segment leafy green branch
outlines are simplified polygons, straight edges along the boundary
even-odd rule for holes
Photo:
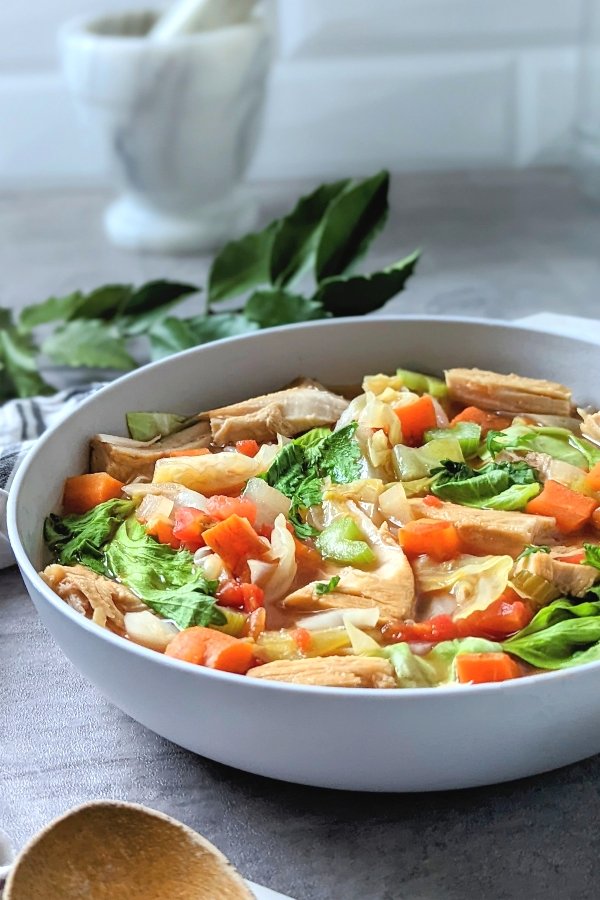
[[[403,289],[419,259],[418,251],[370,275],[354,274],[355,267],[384,226],[388,215],[389,174],[384,171],[364,180],[347,179],[323,185],[299,200],[291,212],[262,229],[227,244],[214,258],[209,273],[205,308],[186,318],[175,314],[175,306],[203,290],[197,285],[164,280],[152,281],[138,288],[125,284],[108,284],[86,294],[79,291],[26,307],[15,322],[10,311],[0,308],[0,401],[54,391],[39,374],[40,356],[59,366],[106,368],[125,371],[138,365],[133,353],[140,338],[146,341],[153,360],[210,341],[275,326],[347,315],[364,315],[378,309]],[[300,294],[299,285],[310,278],[311,284]],[[219,309],[227,301],[225,312]]]

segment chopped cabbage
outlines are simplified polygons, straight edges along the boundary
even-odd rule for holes
[[[424,593],[436,591],[448,591],[455,597],[457,609],[454,618],[463,618],[478,610],[485,609],[502,594],[506,588],[514,562],[510,555],[481,557],[463,554],[455,559],[444,562],[436,562],[426,556],[418,557],[412,565],[418,589]]]

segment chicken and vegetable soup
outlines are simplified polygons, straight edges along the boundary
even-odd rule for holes
[[[90,440],[90,473],[66,479],[62,514],[47,517],[44,534],[53,561],[41,576],[75,611],[128,640],[180,660],[257,679],[321,686],[394,689],[501,681],[600,659],[600,411],[575,408],[569,388],[544,380],[461,368],[446,370],[444,380],[407,370],[368,376],[354,389],[331,389],[305,378],[272,393],[186,418],[169,413],[131,412],[127,417],[129,438],[98,434]]]

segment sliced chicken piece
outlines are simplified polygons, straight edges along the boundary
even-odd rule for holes
[[[426,504],[422,498],[409,500],[410,508],[415,518],[429,518],[450,521],[456,526],[465,552],[480,555],[509,555],[515,558],[528,544],[547,544],[556,538],[556,523],[554,518],[516,512],[469,508],[456,504],[444,503],[440,506]]]
[[[109,627],[121,633],[125,632],[124,613],[145,611],[148,607],[126,587],[81,565],[71,567],[54,564],[46,567],[40,574],[44,581],[71,607],[103,627]]]
[[[512,374],[506,375],[474,368],[470,369],[456,368],[445,371],[445,376],[450,398],[455,401],[489,410],[517,413],[529,411],[569,417],[571,410],[571,391],[561,384],[544,380],[529,378]]]
[[[333,687],[387,688],[396,688],[393,666],[388,660],[377,657],[343,656],[331,656],[324,658],[319,657],[307,659],[274,661],[249,670],[248,677],[259,679],[272,680],[300,684]]]
[[[116,436],[101,434],[94,436],[90,442],[90,472],[105,471],[113,477],[126,483],[139,476],[152,478],[156,461],[165,457],[171,450],[196,449],[208,447],[212,441],[209,423],[203,421],[158,441],[142,442]]]
[[[379,608],[381,622],[410,617],[413,611],[415,600],[415,587],[413,571],[402,549],[390,534],[386,524],[377,529],[368,517],[353,503],[349,502],[346,509],[356,520],[369,542],[376,556],[376,565],[368,571],[348,566],[340,568],[330,565],[325,566],[321,580],[310,583],[289,595],[280,603],[285,609],[297,609],[312,611],[341,608]],[[336,575],[340,579],[334,591],[319,596],[316,591],[316,585]]]
[[[291,388],[254,398],[222,408],[208,411],[201,416],[209,419],[214,442],[219,445],[229,444],[238,440],[252,438],[259,442],[273,440],[278,434],[291,437],[315,427],[334,425],[348,405],[348,401],[333,392],[317,387],[309,386]]]
[[[570,463],[556,459],[545,453],[534,451],[523,453],[508,451],[503,451],[496,456],[496,462],[507,462],[524,461],[537,471],[541,481],[552,480],[574,489],[579,489],[580,484],[584,482],[586,474],[584,470]]]
[[[560,561],[550,553],[538,552],[527,556],[517,562],[513,570],[514,574],[524,570],[539,576],[554,585],[560,595],[568,594],[577,597],[583,597],[600,576],[600,571],[592,566]]]
[[[582,409],[577,410],[582,417],[581,432],[583,436],[597,443],[600,443],[600,411],[592,413],[586,412]]]

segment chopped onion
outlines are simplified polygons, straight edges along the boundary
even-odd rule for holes
[[[207,546],[203,546],[196,550],[194,554],[193,561],[195,565],[201,565],[203,560],[208,556],[210,556],[213,552],[211,548]]]
[[[143,499],[138,508],[136,514],[137,519],[141,522],[146,522],[154,518],[169,519],[173,510],[173,501],[163,496],[151,494],[147,494]]]
[[[143,449],[152,447],[157,442],[160,440],[160,435],[148,441],[141,441],[114,435],[102,434],[96,434],[92,440],[97,440],[103,443],[108,443],[114,446],[135,449]]]
[[[449,424],[449,420],[447,415],[440,403],[435,397],[431,397],[432,403],[434,407],[436,418],[437,428],[446,428]]]
[[[264,480],[257,478],[250,478],[243,492],[243,496],[249,499],[256,505],[257,512],[256,527],[272,526],[280,513],[287,517],[290,508],[291,502],[283,493],[267,484]]]
[[[169,643],[179,630],[175,624],[167,620],[161,619],[148,610],[140,612],[133,612],[125,613],[124,618],[125,630],[130,640],[147,648],[163,652]]]
[[[412,520],[413,517],[410,505],[406,495],[405,489],[402,483],[398,482],[393,484],[379,496],[379,508],[384,518],[394,524],[403,525]]]
[[[262,587],[270,578],[274,570],[275,563],[268,563],[260,560],[248,559],[248,565],[250,573],[250,579],[252,583]]]
[[[207,509],[207,498],[202,494],[187,488],[182,488],[176,496],[174,501],[176,507],[187,507],[197,509],[205,513]]]
[[[358,627],[375,627],[380,617],[380,612],[378,606],[368,608],[350,608],[334,609],[313,615],[298,622],[300,626],[310,631],[314,631],[345,626],[345,620]]]
[[[224,569],[223,562],[219,555],[213,553],[204,557],[201,561],[201,566],[207,579],[210,580],[218,580]]]
[[[353,624],[350,618],[346,615],[344,618],[344,625],[350,639],[353,651],[358,654],[370,652],[374,650],[380,650],[379,645],[373,638],[362,631]]]

